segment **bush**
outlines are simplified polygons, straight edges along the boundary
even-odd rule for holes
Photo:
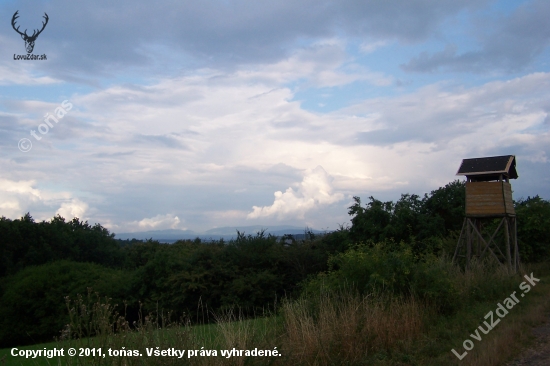
[[[412,292],[437,309],[440,313],[448,315],[454,313],[459,307],[460,296],[453,277],[452,264],[443,258],[428,257],[424,262],[418,263],[413,275],[411,286]]]
[[[354,197],[355,204],[349,207],[348,213],[352,216],[350,234],[355,243],[370,240],[376,242],[392,239],[397,242],[403,241],[410,242],[416,239],[421,243],[430,238],[443,238],[451,232],[461,229],[465,208],[465,183],[457,180],[427,194],[421,200],[418,195],[402,194],[400,199],[395,203],[391,201],[385,202],[380,201],[371,196],[365,207],[361,207],[361,201],[359,197]]]
[[[44,341],[51,341],[68,322],[67,314],[64,300],[66,296],[87,293],[87,288],[91,287],[95,290],[114,299],[118,304],[122,304],[122,300],[129,297],[127,286],[129,282],[129,273],[118,270],[109,269],[96,264],[59,261],[49,264],[25,268],[13,276],[4,279],[0,302],[0,347],[38,343]]]
[[[540,262],[550,258],[550,201],[542,199],[538,196],[518,200],[515,205],[515,209],[517,217],[518,241],[521,260],[527,262]]]
[[[75,218],[66,222],[64,218],[58,215],[49,221],[35,222],[28,212],[23,218],[15,220],[11,220],[0,216],[0,269],[0,277],[13,274],[25,267],[38,265],[61,260],[67,260],[81,262],[91,262],[112,267],[119,267],[123,260],[122,253],[114,237],[109,231],[98,224],[92,226]]]
[[[388,293],[394,295],[408,297],[412,295],[429,303],[444,313],[449,313],[455,310],[458,299],[458,294],[451,273],[452,265],[446,261],[429,255],[421,257],[414,256],[411,248],[403,242],[397,243],[390,241],[370,245],[364,244],[358,244],[344,253],[337,254],[329,258],[329,271],[319,275],[304,284],[304,293],[310,296],[320,294],[326,291],[335,293],[349,287],[362,295],[373,293]]]

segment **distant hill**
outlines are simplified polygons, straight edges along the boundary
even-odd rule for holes
[[[151,239],[166,243],[172,243],[178,240],[192,239],[199,238],[202,240],[221,240],[219,239],[229,240],[237,237],[237,230],[246,235],[254,235],[264,229],[266,235],[271,234],[277,236],[282,236],[286,234],[294,235],[297,238],[302,238],[307,228],[287,225],[275,225],[271,226],[253,225],[252,226],[222,227],[210,229],[204,232],[197,232],[190,230],[183,230],[171,229],[115,234],[115,239],[119,239],[123,240],[132,239],[144,240]],[[323,233],[321,231],[312,229],[308,229],[315,234]]]
[[[304,234],[306,228],[288,225],[275,225],[271,226],[267,225],[255,225],[251,226],[225,227],[214,228],[206,231],[204,234],[211,235],[231,235],[236,236],[236,231],[243,232],[248,235],[249,234],[254,234],[261,231],[265,229],[265,234],[272,234],[277,236],[281,236],[285,234]],[[317,230],[311,229],[312,232],[317,233],[321,232]]]
[[[120,240],[133,239],[144,240],[151,239],[155,240],[164,239],[170,240],[171,242],[182,239],[194,239],[200,235],[191,230],[165,229],[167,230],[156,230],[139,232],[115,234],[115,239],[122,239]]]

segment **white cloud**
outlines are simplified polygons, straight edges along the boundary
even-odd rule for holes
[[[134,221],[124,225],[125,230],[132,232],[137,231],[161,230],[168,229],[180,229],[184,230],[186,228],[180,227],[181,221],[179,217],[171,214],[167,214],[163,215],[160,214],[150,218],[145,218],[139,221]]]
[[[253,206],[253,211],[248,214],[246,218],[253,219],[263,217],[276,216],[278,220],[296,217],[303,220],[305,213],[311,210],[340,201],[345,197],[342,193],[333,193],[332,179],[320,165],[315,168],[306,172],[302,181],[295,191],[291,186],[284,192],[278,191],[274,193],[275,199],[272,205],[263,207]]]
[[[343,61],[338,58],[334,64],[315,55],[312,62],[266,65],[248,73],[244,71],[205,70],[181,77],[160,80],[147,86],[126,84],[71,97],[75,110],[52,131],[34,144],[31,153],[24,155],[16,149],[6,150],[6,156],[0,159],[0,169],[13,183],[9,192],[4,192],[2,211],[13,217],[29,211],[49,218],[61,206],[69,215],[80,206],[71,206],[76,196],[91,206],[84,213],[110,228],[123,232],[180,227],[182,221],[193,229],[242,223],[245,219],[283,219],[320,218],[322,225],[333,224],[334,212],[345,213],[347,208],[336,205],[343,195],[367,195],[428,192],[452,180],[461,159],[495,153],[512,153],[518,155],[518,164],[527,160],[539,164],[547,161],[550,143],[546,120],[550,104],[550,73],[535,73],[514,79],[491,82],[468,88],[439,82],[398,96],[365,99],[356,105],[326,113],[308,111],[294,99],[294,91],[286,83],[309,78],[320,70],[338,70]],[[41,116],[60,102],[42,103],[28,101],[20,104],[3,126],[7,128],[22,121],[26,109],[31,108]],[[319,164],[335,179],[312,170],[296,186],[297,172]],[[33,183],[15,184],[21,177],[32,178],[43,187],[63,187],[63,193],[38,188]],[[261,197],[286,187],[290,188],[277,193],[271,205],[255,206]],[[56,134],[71,128],[75,131],[69,139],[56,139]],[[280,165],[289,169],[280,174],[269,169]],[[137,206],[135,197],[145,197]],[[158,212],[178,213],[154,216]],[[519,165],[522,177],[528,176]]]
[[[59,215],[64,218],[68,220],[72,220],[73,218],[77,218],[83,221],[87,220],[83,217],[88,209],[88,204],[78,199],[72,199],[71,201],[62,203],[60,208],[56,211],[56,215]]]
[[[33,180],[23,181],[13,181],[6,179],[0,179],[0,191],[13,193],[16,194],[23,194],[29,196],[32,200],[40,199],[41,195],[39,190],[32,187],[37,183]]]
[[[28,71],[26,67],[29,63],[18,61],[15,67],[14,62],[4,64],[0,64],[0,85],[11,85],[28,86],[33,87],[52,84],[56,84],[62,81],[48,76],[41,76]]]
[[[88,208],[87,204],[66,191],[55,191],[36,188],[37,182],[34,180],[18,180],[0,179],[0,214],[8,218],[15,219],[21,217],[28,212],[37,220],[47,220],[58,214],[67,219],[71,219],[77,217],[82,220]],[[56,211],[55,207],[58,207]]]
[[[302,88],[309,87],[319,88],[340,86],[360,81],[379,86],[390,86],[395,79],[380,72],[373,72],[355,62],[346,52],[346,44],[343,40],[327,39],[316,43],[309,47],[300,49],[288,57],[276,63],[256,66],[253,72],[241,72],[241,75],[253,76],[259,80],[269,78],[274,82],[282,83],[299,81],[303,82]]]
[[[36,183],[32,180],[26,181],[14,181],[6,179],[0,179],[0,216],[3,216],[14,219],[22,217],[27,211],[28,207],[42,199],[41,192],[32,186]]]
[[[5,57],[0,62],[1,101],[0,110],[0,215],[16,218],[29,212],[37,219],[49,219],[57,212],[70,217],[85,215],[117,232],[181,228],[184,224],[194,230],[241,224],[254,216],[255,223],[269,225],[276,218],[298,225],[305,223],[317,228],[347,219],[345,203],[337,198],[356,195],[395,199],[403,192],[425,193],[451,181],[462,158],[499,154],[516,154],[520,178],[513,189],[525,195],[550,195],[550,97],[548,0],[509,1],[469,0],[326,1],[300,0],[269,2],[231,1],[159,2],[152,8],[143,0],[91,3],[62,0],[51,4],[47,13],[65,21],[50,24],[37,41],[36,53],[47,53],[48,61],[22,62]],[[38,141],[29,135],[66,98],[75,108]],[[24,53],[23,40],[8,26],[0,37],[0,49]],[[21,25],[40,24],[44,10],[27,2],[20,7]],[[25,155],[15,147],[22,137],[32,138],[33,149]],[[400,63],[418,71],[453,70],[466,73],[403,73]],[[331,175],[313,170],[303,174],[304,170],[320,165]],[[5,14],[14,14],[9,4],[0,3]],[[131,13],[120,12],[131,4]]]
[[[385,46],[389,43],[388,42],[384,40],[384,41],[365,42],[360,45],[360,51],[364,53],[371,53],[375,51],[377,49]]]

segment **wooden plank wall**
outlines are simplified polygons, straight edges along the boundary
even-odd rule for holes
[[[511,184],[506,182],[466,182],[466,216],[483,216],[515,214],[512,198]]]

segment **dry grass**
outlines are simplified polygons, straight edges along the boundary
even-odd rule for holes
[[[463,360],[461,364],[469,366],[490,366],[503,365],[513,357],[524,347],[531,343],[532,335],[532,328],[548,321],[548,314],[550,311],[550,297],[547,296],[550,291],[550,285],[542,281],[533,289],[533,293],[527,294],[530,298],[531,303],[528,307],[519,309],[511,310],[510,315],[499,324],[492,333],[490,338],[476,345],[477,350],[470,357]],[[527,270],[522,267],[519,271],[523,273],[531,272],[531,267]],[[534,274],[543,272],[535,267]]]
[[[523,315],[520,319],[512,320],[503,323],[499,330],[495,329],[495,336],[486,340],[482,343],[476,344],[476,352],[472,353],[472,357],[464,359],[462,364],[469,366],[491,366],[502,365],[514,355],[515,355],[525,340],[529,337],[530,331],[529,323],[530,324],[547,320],[544,315],[546,306],[540,304],[530,309],[528,313]]]
[[[267,349],[273,349],[275,340],[277,339],[277,317],[273,316],[258,318],[251,320],[245,320],[239,310],[231,309],[219,315],[213,315],[216,321],[217,349],[230,350],[234,348],[238,350]],[[253,362],[244,357],[230,357],[232,358],[217,361],[223,363],[223,365],[230,365],[241,366]]]
[[[419,336],[422,330],[422,306],[414,300],[384,299],[377,297],[360,297],[356,295],[348,294],[337,296],[325,294],[319,301],[319,309],[313,312],[307,299],[303,299],[293,302],[288,302],[282,306],[285,320],[284,348],[287,352],[292,364],[309,365],[336,365],[343,362],[350,363],[359,362],[370,352],[392,348],[411,341]]]

